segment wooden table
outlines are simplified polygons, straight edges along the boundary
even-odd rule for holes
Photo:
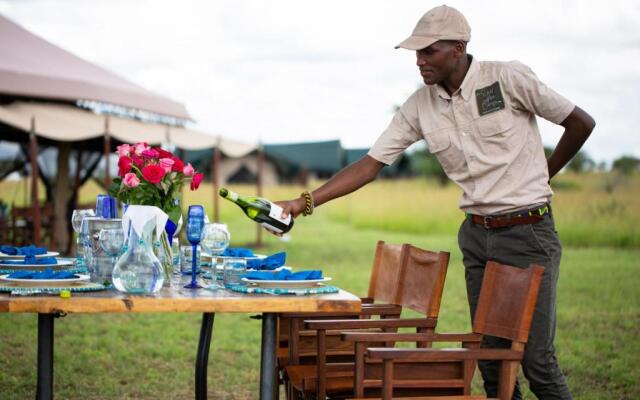
[[[53,398],[53,370],[54,318],[70,313],[162,312],[202,312],[203,316],[196,360],[195,382],[196,390],[196,399],[207,399],[207,366],[215,313],[262,313],[261,363],[260,382],[260,399],[274,399],[276,394],[276,334],[277,314],[288,312],[352,312],[359,311],[361,306],[359,298],[345,291],[333,294],[302,296],[282,296],[235,293],[227,290],[210,291],[205,289],[193,290],[184,289],[178,290],[164,288],[155,295],[138,296],[120,293],[112,290],[86,293],[73,293],[72,297],[65,299],[58,296],[12,296],[6,293],[0,294],[0,312],[31,313],[38,313],[38,350],[37,393],[36,400],[49,400]]]

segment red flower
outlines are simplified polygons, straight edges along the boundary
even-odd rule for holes
[[[193,177],[191,183],[190,188],[192,191],[197,190],[203,178],[203,174],[201,173],[196,173]]]
[[[131,158],[133,162],[136,167],[141,168],[144,166],[144,161],[142,157],[138,156],[134,153],[132,153],[131,156]]]
[[[151,183],[156,184],[161,181],[165,174],[165,170],[158,165],[148,165],[142,169],[142,174],[144,179]]]
[[[131,171],[131,167],[133,162],[131,158],[127,157],[120,157],[118,161],[118,176],[123,177],[128,173]]]
[[[156,147],[153,149],[157,151],[159,155],[158,158],[172,158],[175,156],[170,152],[165,150],[159,147]]]
[[[175,156],[170,157],[173,159],[174,163],[172,167],[172,171],[182,173],[184,168],[184,164],[182,160],[179,157]]]

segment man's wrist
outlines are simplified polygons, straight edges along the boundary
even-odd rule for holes
[[[315,207],[314,200],[312,195],[309,191],[305,191],[301,193],[301,197],[300,197],[304,204],[304,207],[302,212],[303,216],[307,216],[313,214],[314,208]]]

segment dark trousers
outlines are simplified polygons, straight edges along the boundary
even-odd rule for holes
[[[540,400],[553,399],[573,399],[555,357],[554,340],[556,325],[556,291],[561,253],[561,246],[551,213],[547,214],[542,221],[535,224],[519,225],[505,228],[487,229],[480,225],[475,224],[467,218],[460,227],[458,238],[459,245],[462,252],[469,305],[472,319],[475,314],[486,262],[490,260],[509,265],[525,268],[534,263],[545,267],[534,315],[522,365],[524,374],[529,381],[531,390]],[[479,366],[484,382],[485,391],[489,397],[497,396],[498,364],[494,362],[480,362]],[[510,347],[510,341],[494,337],[486,336],[481,347]],[[518,383],[512,399],[523,399]]]

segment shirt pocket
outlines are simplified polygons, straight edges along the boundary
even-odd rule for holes
[[[477,129],[479,134],[484,137],[488,137],[502,134],[506,134],[510,131],[514,124],[513,115],[507,111],[493,112],[487,116],[478,118],[476,122]]]
[[[447,149],[451,146],[451,141],[449,133],[453,128],[443,128],[428,132],[424,135],[428,146],[428,151],[433,154],[439,153]]]

